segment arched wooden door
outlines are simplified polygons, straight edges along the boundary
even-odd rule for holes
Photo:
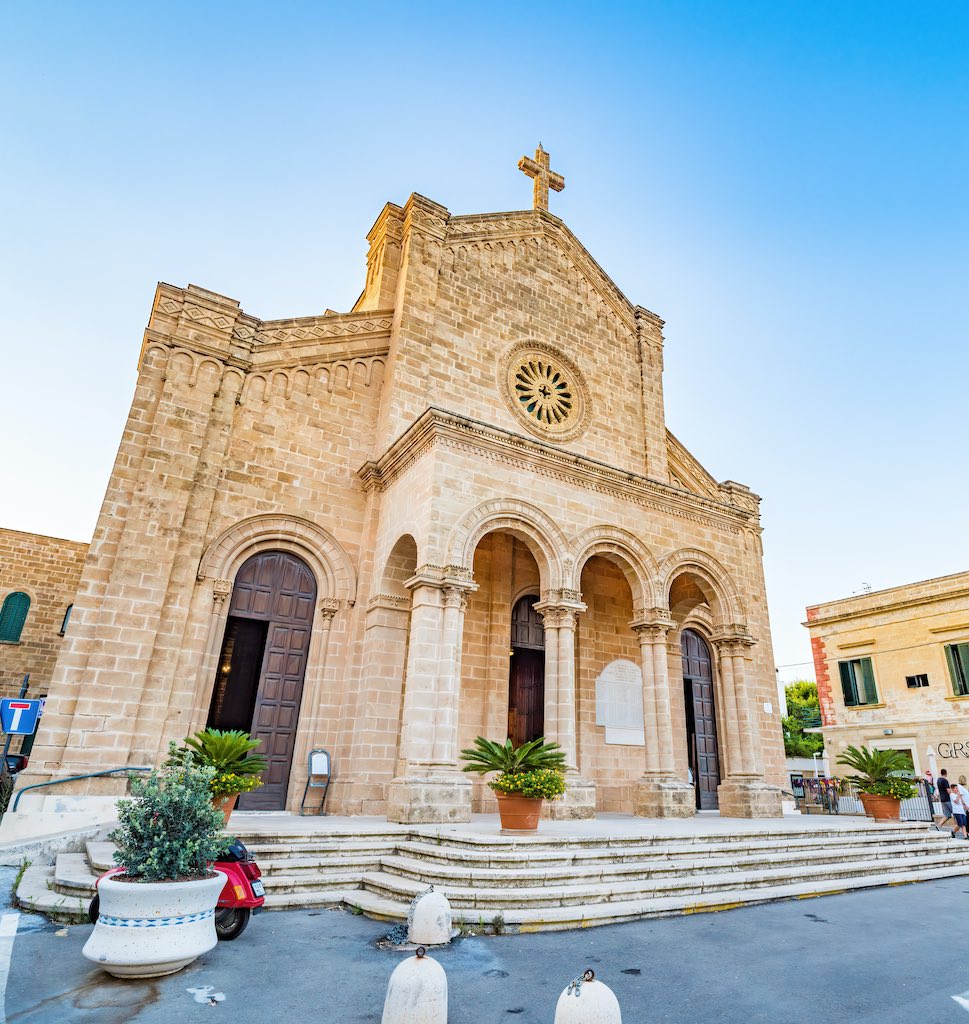
[[[525,596],[515,603],[512,614],[511,659],[509,686],[508,734],[516,746],[544,735],[544,625],[541,615],[533,608],[539,598],[535,596]]]
[[[701,809],[718,809],[717,789],[720,779],[713,677],[710,650],[703,638],[692,630],[687,629],[682,632],[681,645],[689,759],[696,789],[697,807]]]
[[[259,750],[270,761],[261,788],[240,797],[238,808],[250,810],[284,809],[290,774],[317,591],[314,575],[300,559],[285,552],[268,552],[251,557],[241,567],[235,581],[217,677],[207,725],[222,729],[244,729],[263,742]]]

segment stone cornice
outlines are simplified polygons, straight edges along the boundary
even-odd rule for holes
[[[907,599],[872,601],[863,607],[850,608],[816,616],[803,622],[801,624],[811,630],[819,626],[858,619],[869,618],[881,614],[964,598],[969,598],[969,585],[963,585],[948,590],[915,596]],[[866,595],[866,600],[877,595]],[[818,606],[813,606],[810,610],[814,610]]]
[[[594,459],[436,407],[429,407],[380,457],[361,466],[358,473],[366,489],[385,489],[413,463],[433,447],[440,444],[467,449],[479,455],[522,466],[533,471],[570,480],[582,486],[669,513],[707,523],[728,523],[738,529],[758,523],[756,514],[729,504],[689,493],[633,472],[617,469]]]

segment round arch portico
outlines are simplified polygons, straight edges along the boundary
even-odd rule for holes
[[[531,550],[539,567],[543,592],[562,588],[564,575],[563,558],[570,549],[565,535],[555,522],[538,507],[517,499],[497,499],[482,503],[466,513],[450,533],[447,548],[447,562],[451,566],[472,567],[475,548],[483,537],[492,532],[505,531],[519,537]]]

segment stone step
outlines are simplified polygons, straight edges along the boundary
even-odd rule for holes
[[[928,823],[914,822],[880,823],[867,822],[823,829],[807,828],[772,830],[766,826],[762,829],[739,831],[733,834],[720,832],[644,836],[640,835],[607,836],[555,835],[544,834],[541,830],[534,836],[503,836],[497,833],[490,835],[438,828],[412,827],[409,836],[399,835],[397,840],[419,839],[445,843],[461,848],[491,850],[504,848],[510,850],[525,848],[532,850],[568,848],[620,848],[639,845],[704,846],[734,841],[767,843],[776,847],[786,844],[813,844],[823,837],[840,837],[879,836],[894,833],[924,833],[934,829]]]
[[[453,907],[478,909],[483,911],[510,908],[556,907],[680,895],[700,895],[726,890],[780,886],[803,882],[805,872],[801,866],[793,865],[785,868],[750,871],[738,878],[738,873],[678,875],[655,879],[636,879],[595,883],[557,884],[540,887],[483,887],[445,886],[444,890]],[[426,883],[385,872],[364,875],[362,888],[388,899],[408,902],[426,887]],[[930,870],[939,867],[957,866],[969,875],[969,847],[962,856],[955,853],[898,858],[892,862],[891,871]],[[869,875],[874,872],[860,870],[857,864],[812,864],[809,875],[814,881],[828,885],[834,881]]]
[[[694,895],[669,896],[551,908],[503,908],[493,911],[490,917],[476,909],[453,908],[453,922],[488,931],[495,931],[495,918],[501,915],[500,931],[519,932],[574,929],[621,923],[642,918],[721,911],[782,900],[807,899],[873,887],[898,885],[968,874],[966,866],[952,865],[914,870],[897,870],[842,879],[832,884],[817,880],[753,889],[728,889],[698,897]],[[266,910],[316,906],[332,908],[339,905],[377,920],[406,921],[410,901],[393,900],[366,890],[332,891],[266,896]]]
[[[898,845],[944,843],[950,839],[948,833],[907,832],[857,838],[847,837],[817,840],[796,845],[764,842],[748,843],[738,837],[732,841],[700,847],[690,846],[643,845],[618,849],[613,848],[538,850],[520,849],[512,852],[457,849],[449,844],[430,844],[425,842],[407,841],[396,844],[396,853],[429,862],[456,863],[487,867],[520,867],[537,865],[642,862],[649,860],[671,860],[681,858],[690,862],[733,854],[742,849],[751,853],[762,852],[775,856],[797,856],[825,849],[867,850]]]
[[[54,866],[36,865],[30,867],[25,871],[16,891],[16,903],[25,910],[45,914],[53,920],[62,923],[79,923],[87,921],[90,896],[82,896],[69,895],[56,891],[54,884]]]
[[[471,835],[455,832],[430,832],[418,830],[396,834],[376,843],[372,837],[352,833],[303,836],[283,842],[266,843],[248,834],[240,836],[257,858],[274,859],[278,856],[340,855],[349,850],[388,851],[404,844],[419,843],[425,850],[440,849],[474,855],[514,856],[526,853],[530,859],[540,855],[560,856],[620,854],[627,850],[636,855],[651,850],[662,856],[672,855],[679,851],[690,851],[694,855],[732,848],[739,842],[750,847],[776,850],[811,848],[824,844],[848,844],[890,841],[894,838],[912,838],[935,834],[929,827],[917,824],[877,825],[831,830],[803,830],[775,833],[745,833],[734,835],[627,837],[514,837]]]
[[[332,873],[346,873],[355,872],[361,874],[367,871],[378,870],[382,857],[380,853],[342,857],[274,859],[268,860],[257,858],[257,862],[264,877],[269,878],[280,875],[300,875],[307,874],[323,876]]]
[[[379,873],[379,866],[369,871],[357,871],[345,872],[269,875],[263,874],[262,878],[267,895],[307,891],[350,890],[360,888],[368,875]],[[421,889],[426,889],[428,885],[423,885]]]
[[[482,886],[529,886],[586,881],[606,881],[628,877],[651,878],[708,873],[740,872],[788,865],[807,870],[814,870],[816,865],[832,863],[864,865],[910,856],[924,856],[940,850],[939,844],[912,843],[881,847],[824,848],[814,851],[771,855],[767,850],[749,854],[740,848],[731,856],[710,857],[688,861],[683,858],[636,860],[584,862],[565,865],[541,865],[534,867],[484,866],[423,861],[409,856],[390,855],[380,858],[381,869],[392,874],[437,885]]]
[[[92,842],[86,843],[86,852],[88,861],[92,869],[99,875],[115,867],[114,854],[118,847],[112,842],[104,841]]]
[[[246,843],[247,848],[257,859],[260,863],[283,862],[289,859],[298,859],[312,857],[322,860],[329,858],[340,858],[350,854],[375,855],[392,852],[396,847],[396,843],[373,844],[362,842],[342,842],[338,840],[329,841],[272,845],[252,844]]]
[[[83,898],[89,901],[93,895],[96,881],[101,872],[94,874],[85,853],[61,853],[56,856],[54,868],[54,889],[61,894]]]

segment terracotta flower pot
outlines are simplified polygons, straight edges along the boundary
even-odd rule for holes
[[[495,793],[498,803],[502,834],[530,833],[537,831],[543,803],[543,798],[526,797],[516,794],[508,795]]]
[[[860,798],[866,814],[876,820],[900,820],[900,800],[890,796],[877,795],[865,793],[861,793]]]
[[[234,809],[239,796],[238,792],[229,796],[221,800],[217,798],[213,798],[212,802],[214,807],[218,810],[222,811],[225,823],[228,824],[229,818]]]

